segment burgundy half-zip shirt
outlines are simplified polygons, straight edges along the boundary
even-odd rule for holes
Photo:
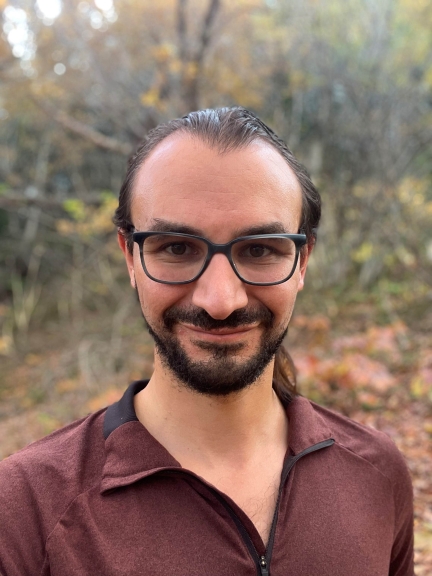
[[[289,423],[289,448],[284,462],[278,500],[268,542],[264,543],[251,520],[231,499],[201,478],[182,467],[137,419],[133,404],[133,396],[147,384],[140,380],[129,387],[121,400],[108,408],[72,424],[31,445],[0,463],[0,576],[348,576],[413,576],[413,516],[411,480],[404,459],[387,436],[316,405],[302,397],[295,397],[287,407]]]

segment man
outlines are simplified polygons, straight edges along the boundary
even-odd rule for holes
[[[0,573],[5,576],[134,575],[168,576],[201,575],[409,576],[413,574],[412,492],[408,471],[400,454],[384,434],[363,427],[295,395],[289,360],[281,347],[298,291],[302,289],[320,215],[319,196],[307,174],[280,139],[254,115],[241,108],[198,111],[154,129],[131,160],[115,216],[132,286],[136,290],[149,331],[155,341],[155,366],[151,380],[133,383],[119,402],[48,437],[4,461],[0,471]]]

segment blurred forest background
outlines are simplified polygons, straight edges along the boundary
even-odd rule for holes
[[[255,111],[280,134],[310,171],[323,196],[324,214],[319,239],[287,342],[299,371],[299,390],[307,396],[388,433],[404,453],[413,474],[416,503],[416,556],[418,576],[432,573],[432,36],[432,3],[427,0],[41,0],[0,0],[2,31],[0,39],[0,407],[0,458],[77,417],[115,401],[130,380],[150,375],[152,367],[152,344],[143,327],[111,222],[128,157],[147,131],[162,121],[198,108],[240,104]]]

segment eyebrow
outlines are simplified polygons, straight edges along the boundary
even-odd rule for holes
[[[258,225],[238,230],[237,235],[238,236],[258,235],[265,234],[283,234],[287,233],[286,229],[281,222],[273,222],[266,224]]]
[[[180,223],[166,220],[158,218],[154,218],[150,226],[148,227],[148,231],[163,232],[170,232],[200,236],[205,237],[203,230]],[[234,234],[235,238],[243,236],[270,234],[285,234],[287,232],[284,226],[281,222],[274,222],[237,229]]]
[[[153,232],[172,232],[195,235],[203,236],[202,230],[183,224],[175,222],[165,220],[158,218],[153,218],[151,224],[147,230]]]

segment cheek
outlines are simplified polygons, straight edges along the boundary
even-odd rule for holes
[[[181,302],[186,302],[187,296],[186,286],[170,286],[155,282],[147,277],[144,272],[138,275],[138,270],[136,275],[137,289],[142,310],[145,317],[151,324],[160,322],[163,314],[170,307]]]
[[[291,317],[296,299],[297,293],[297,282],[293,282],[293,278],[286,284],[276,286],[272,289],[272,293],[265,299],[263,297],[262,301],[273,313],[275,317],[275,323],[285,327],[288,323]]]

